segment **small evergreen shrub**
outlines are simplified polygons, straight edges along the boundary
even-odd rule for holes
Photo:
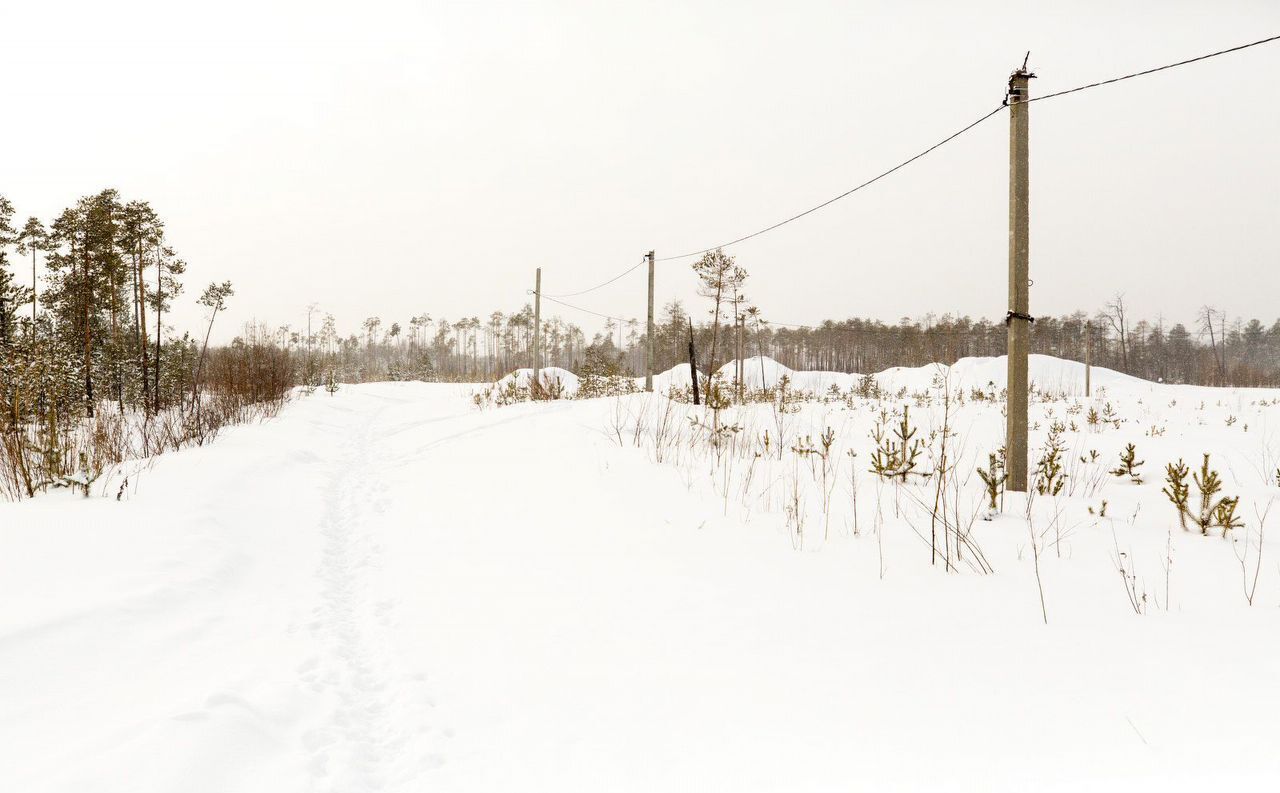
[[[1127,477],[1133,482],[1139,485],[1142,481],[1141,474],[1136,470],[1145,463],[1136,459],[1136,445],[1130,442],[1120,456],[1120,465],[1109,472],[1113,475],[1120,478]]]
[[[909,407],[904,404],[901,420],[893,430],[892,438],[885,432],[888,417],[883,411],[872,432],[872,439],[877,443],[871,459],[871,472],[885,479],[897,478],[905,481],[908,475],[913,473],[922,447],[922,442],[915,438],[918,429],[911,426],[909,419]]]
[[[1210,454],[1204,453],[1201,470],[1190,475],[1200,495],[1199,502],[1193,511],[1191,504],[1190,489],[1186,481],[1188,468],[1181,459],[1177,464],[1169,463],[1166,468],[1166,486],[1162,491],[1178,511],[1180,524],[1184,530],[1188,530],[1188,520],[1200,529],[1202,535],[1207,535],[1210,528],[1219,528],[1224,539],[1231,529],[1243,527],[1243,522],[1235,515],[1241,499],[1224,496],[1215,500],[1222,489],[1222,483],[1218,472],[1210,468]]]

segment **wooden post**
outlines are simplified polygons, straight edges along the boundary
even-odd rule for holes
[[[1007,429],[1006,447],[1007,489],[1017,492],[1027,492],[1028,446],[1028,365],[1030,324],[1033,320],[1029,311],[1029,81],[1034,75],[1027,71],[1025,60],[1023,66],[1011,75],[1008,86],[1010,117],[1008,292],[1008,311],[1006,319],[1008,330]]]
[[[763,362],[763,350],[762,346],[760,321],[757,317],[757,327],[756,331],[757,339],[757,348],[759,359],[761,374],[761,386],[763,390],[768,388],[765,378],[765,366]]]
[[[1091,397],[1091,322],[1086,320],[1085,333],[1085,353],[1084,357],[1085,369],[1085,397]]]
[[[531,369],[532,367],[531,394],[535,399],[541,389],[540,378],[540,308],[541,286],[541,268],[536,268],[535,291],[534,324]]]
[[[744,401],[745,391],[745,347],[744,338],[745,318],[739,313],[737,316],[737,352],[738,364],[737,368],[738,374],[738,400],[740,403]]]
[[[655,286],[655,252],[651,250],[647,255],[648,263],[648,290],[647,313],[646,348],[646,367],[645,388],[646,392],[653,392],[655,333],[654,308]]]
[[[691,320],[689,318],[689,330],[688,351],[689,363],[691,370],[693,401],[695,405],[700,405],[698,375],[693,330]]]

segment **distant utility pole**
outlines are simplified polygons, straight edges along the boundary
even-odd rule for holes
[[[1008,328],[1007,427],[1006,447],[1007,489],[1018,492],[1027,492],[1028,444],[1028,360],[1030,324],[1034,321],[1029,312],[1029,79],[1034,78],[1025,59],[1022,67],[1014,72],[1009,79],[1007,100],[1010,111],[1008,310],[1006,321]]]
[[[654,360],[654,337],[655,333],[654,314],[655,280],[655,253],[652,249],[647,255],[648,265],[648,290],[647,313],[646,348],[646,367],[645,388],[646,392],[653,392]]]
[[[745,316],[737,311],[735,307],[737,337],[736,343],[737,351],[737,396],[740,403],[744,401],[745,389],[745,344],[744,340]]]
[[[535,298],[532,355],[532,366],[531,395],[535,397],[539,393],[540,383],[540,309],[541,287],[541,268],[537,268],[535,280]]]
[[[1092,338],[1090,321],[1086,321],[1085,330],[1085,353],[1084,357],[1085,369],[1085,397],[1091,397],[1091,346]]]

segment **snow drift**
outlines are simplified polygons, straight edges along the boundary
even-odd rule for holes
[[[938,376],[949,377],[953,388],[1003,389],[1007,382],[1007,356],[961,358],[952,365],[934,364],[918,367],[895,367],[871,374],[882,391],[893,393],[905,388],[910,394],[928,390]],[[846,392],[859,386],[865,375],[858,373],[794,370],[769,357],[754,356],[745,360],[744,383],[750,389],[775,388],[785,375],[793,390],[814,394],[823,394],[834,388]],[[1029,378],[1037,390],[1058,395],[1078,396],[1084,393],[1085,368],[1083,363],[1038,354],[1029,356]],[[1112,370],[1094,366],[1090,375],[1094,389],[1147,389],[1156,384]],[[577,393],[580,380],[573,372],[559,367],[548,367],[540,370],[540,380],[545,388],[560,387],[566,397]],[[691,382],[689,364],[682,363],[654,376],[654,389],[664,394],[671,388],[687,388]],[[526,389],[532,381],[532,369],[522,367],[498,380],[496,386],[501,389],[513,384]],[[727,383],[734,382],[737,361],[730,361],[717,370]],[[644,386],[644,377],[632,378],[639,388]]]

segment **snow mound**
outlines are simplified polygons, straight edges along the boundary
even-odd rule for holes
[[[999,391],[1007,386],[1007,356],[992,357],[969,357],[958,359],[954,365],[930,364],[918,367],[894,367],[874,374],[877,384],[886,392],[895,393],[905,388],[910,393],[919,393],[931,388],[936,377],[948,377],[953,388],[964,390],[973,388]],[[1037,390],[1069,396],[1082,396],[1084,392],[1085,366],[1081,363],[1039,354],[1029,355],[1029,379]],[[1123,386],[1151,386],[1149,382],[1105,368],[1093,367],[1091,377],[1093,388]]]
[[[775,388],[783,376],[788,376],[793,384],[797,372],[769,357],[756,356],[745,360],[744,384],[749,388]],[[718,369],[718,373],[722,376],[725,382],[735,382],[737,361],[730,361]]]
[[[689,387],[692,382],[689,363],[681,363],[663,372],[654,375],[654,392],[666,394],[673,387],[680,389]],[[637,381],[642,388],[644,383],[644,377],[639,377]]]
[[[1007,356],[992,357],[968,357],[959,359],[950,367],[934,364],[914,368],[898,367],[876,374],[876,379],[883,390],[895,392],[905,387],[911,394],[929,389],[936,375],[948,376],[954,388],[1003,389],[1007,386]],[[1029,355],[1028,377],[1036,389],[1045,392],[1070,396],[1084,395],[1085,367],[1082,363],[1039,354]],[[1152,385],[1146,381],[1105,368],[1092,367],[1091,381],[1094,388],[1122,386],[1147,386]]]
[[[837,372],[815,371],[796,371],[766,356],[755,356],[745,360],[744,382],[749,389],[774,388],[784,376],[789,378],[791,388],[801,391],[825,392],[834,384],[845,390],[859,376]],[[654,376],[655,390],[665,392],[671,387],[686,388],[691,384],[690,367],[686,362]],[[716,370],[726,383],[733,383],[735,378],[736,361],[730,361]],[[643,384],[643,378],[638,378],[639,382]]]
[[[1007,382],[1007,356],[960,358],[954,365],[930,364],[918,367],[894,367],[871,374],[881,390],[893,395],[905,388],[908,393],[919,393],[931,389],[937,377],[949,377],[953,389],[1005,389]],[[794,370],[767,356],[754,356],[745,360],[744,382],[749,389],[775,388],[785,375],[794,391],[819,395],[827,393],[834,387],[843,393],[857,388],[864,375],[857,373]],[[1081,397],[1084,393],[1084,367],[1082,363],[1034,353],[1029,359],[1029,377],[1036,389],[1053,394]],[[1157,384],[1112,370],[1094,366],[1090,377],[1094,389],[1149,390]],[[654,376],[654,391],[666,394],[671,388],[686,389],[691,383],[689,364],[682,363]],[[573,373],[558,366],[541,369],[543,387],[553,388],[558,382],[564,396],[573,396],[578,392],[579,378]],[[495,384],[500,389],[514,381],[518,387],[529,387],[533,370],[524,367],[505,376]],[[734,383],[736,361],[729,361],[716,370],[726,383]],[[644,387],[644,377],[633,378],[640,389]]]
[[[1084,395],[1085,367],[1083,363],[1040,354],[1031,354],[1029,358],[1029,379],[1041,391],[1072,396]],[[1007,386],[1007,355],[999,357],[963,358],[956,362],[952,369],[965,386],[981,387],[993,382],[998,390]],[[1129,386],[1143,387],[1153,385],[1148,381],[1109,369],[1093,366],[1091,372],[1091,382],[1094,388],[1104,387]]]

